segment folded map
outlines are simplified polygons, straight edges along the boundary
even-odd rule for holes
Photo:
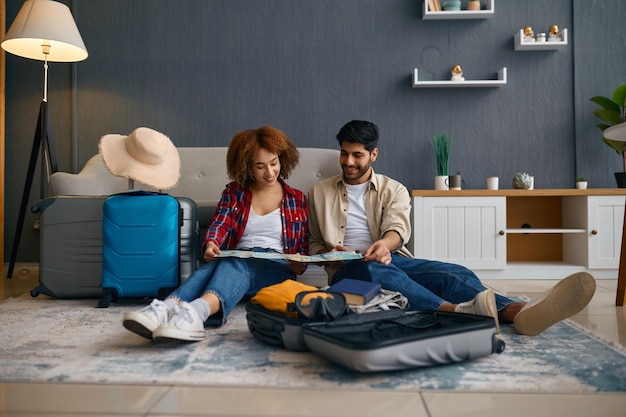
[[[260,252],[244,250],[222,250],[220,255],[216,255],[216,257],[232,257],[247,258],[270,259],[286,259],[292,261],[307,263],[323,263],[358,259],[362,259],[363,255],[361,253],[354,251],[339,251],[331,252],[315,255],[284,254],[273,252]]]

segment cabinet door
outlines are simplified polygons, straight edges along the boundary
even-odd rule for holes
[[[622,230],[624,218],[625,196],[588,196],[588,223],[589,257],[588,265],[589,269],[598,268],[614,269],[618,268],[620,255]]]
[[[506,202],[505,197],[425,197],[422,202],[421,249],[423,256],[415,256],[461,264],[472,269],[504,269],[506,265]],[[416,240],[420,238],[416,229]]]

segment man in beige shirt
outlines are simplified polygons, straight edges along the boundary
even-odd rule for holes
[[[336,251],[357,250],[363,253],[364,259],[331,264],[326,267],[331,284],[346,277],[377,282],[385,289],[401,292],[409,301],[411,309],[452,311],[493,317],[499,331],[499,321],[513,323],[519,334],[536,335],[558,322],[582,310],[591,299],[595,291],[595,279],[588,273],[578,273],[565,278],[549,291],[527,303],[515,301],[487,289],[472,271],[462,265],[414,258],[404,245],[410,237],[410,195],[405,186],[387,176],[375,173],[372,166],[378,155],[378,127],[371,122],[355,120],[343,126],[337,135],[341,150],[339,161],[343,173],[319,182],[309,190],[309,247],[312,254]]]

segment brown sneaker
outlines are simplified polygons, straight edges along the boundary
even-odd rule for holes
[[[496,308],[495,293],[490,289],[480,292],[474,299],[457,305],[455,309],[455,312],[467,314],[486,316],[494,318],[496,329],[496,333],[500,333],[497,306]]]
[[[596,283],[592,275],[585,272],[580,272],[569,276],[559,282],[553,287],[541,295],[529,301],[514,318],[514,325],[519,334],[533,336],[539,334],[551,326],[581,311],[590,301],[595,293]]]

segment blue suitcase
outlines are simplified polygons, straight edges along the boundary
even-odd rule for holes
[[[122,297],[134,298],[151,297],[164,298],[179,285],[180,233],[182,217],[180,204],[176,198],[170,195],[139,190],[112,195],[105,200],[103,207],[102,291],[104,296],[98,302],[98,307],[108,307],[110,302]]]

